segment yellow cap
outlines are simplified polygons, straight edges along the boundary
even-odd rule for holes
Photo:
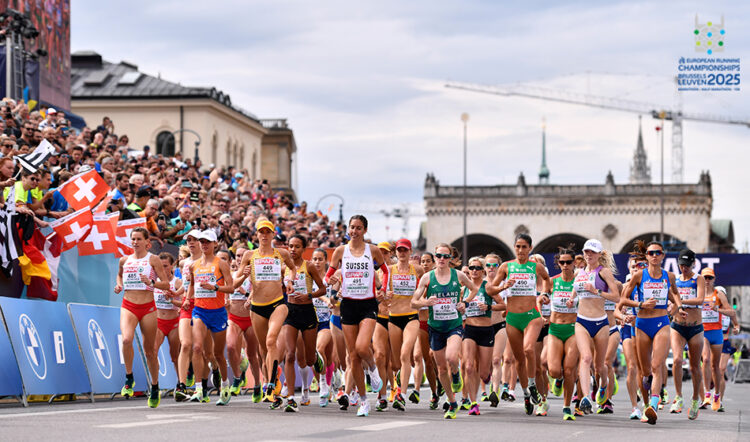
[[[262,229],[265,228],[271,229],[269,230],[274,231],[274,226],[272,222],[267,219],[261,219],[256,222],[255,228],[258,231]]]
[[[386,241],[378,243],[378,248],[391,251],[391,243]]]

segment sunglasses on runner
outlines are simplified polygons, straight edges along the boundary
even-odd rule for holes
[[[660,256],[664,253],[660,250],[651,250],[646,253],[650,256]]]
[[[569,265],[573,263],[575,261],[571,260],[560,260],[558,261],[560,265]]]
[[[453,255],[449,254],[443,254],[437,253],[433,256],[438,259],[451,259]]]
[[[480,266],[468,266],[468,269],[474,271],[481,271],[482,269],[482,267]]]
[[[636,267],[642,269],[647,267],[648,266],[647,263],[643,262],[638,262],[637,264],[636,262]]]
[[[487,263],[486,262],[485,267],[490,268],[495,268],[499,267],[499,263]]]
[[[712,276],[704,276],[704,279],[708,281],[714,280],[716,278]]]

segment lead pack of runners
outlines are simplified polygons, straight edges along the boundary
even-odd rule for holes
[[[633,244],[624,283],[619,282],[613,255],[596,239],[587,240],[580,252],[572,245],[560,248],[549,266],[541,255],[532,255],[532,237],[520,233],[513,242],[515,258],[503,263],[497,254],[471,257],[462,269],[457,251],[448,244],[439,244],[432,253],[413,255],[410,240],[372,244],[365,240],[369,222],[357,214],[348,223],[349,242],[333,250],[315,249],[309,261],[302,258],[308,242],[301,234],[291,237],[286,248],[273,247],[274,225],[265,217],[256,222],[259,244],[255,250],[218,251],[215,232],[192,230],[178,259],[164,252],[158,256],[149,253],[149,231],[139,227],[131,232],[134,254],[121,258],[115,292],[122,293],[121,328],[127,374],[121,393],[126,399],[135,395],[132,371],[134,329],[140,326],[150,377],[158,380],[158,348],[166,339],[179,380],[172,390],[175,401],[210,402],[209,378],[218,395],[217,406],[225,406],[246,387],[254,403],[266,402],[268,407],[294,413],[311,404],[310,392],[317,392],[319,407],[336,404],[340,410],[357,409],[356,416],[369,416],[372,397],[375,412],[403,412],[421,402],[424,383],[430,390],[429,409],[442,409],[445,419],[455,419],[460,412],[479,417],[481,402],[496,408],[501,401],[514,402],[517,384],[523,393],[523,411],[528,415],[549,416],[551,395],[563,398],[561,416],[566,422],[591,413],[614,414],[613,396],[620,390],[615,365],[626,365],[625,385],[632,408],[628,418],[655,425],[661,409],[696,420],[702,408],[723,413],[724,375],[731,352],[729,333],[740,331],[736,315],[710,267],[697,272],[695,253],[687,249],[678,254],[679,275],[662,269],[665,251],[659,242]],[[683,400],[683,366],[688,364],[693,388],[688,403]],[[154,382],[148,391],[148,407],[156,408],[161,401],[161,387]],[[669,403],[667,357],[672,352],[675,396]]]

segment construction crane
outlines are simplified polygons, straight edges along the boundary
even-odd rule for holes
[[[445,87],[476,92],[504,96],[517,96],[600,108],[642,114],[650,114],[653,118],[661,120],[668,120],[672,122],[672,183],[683,183],[683,152],[682,121],[687,120],[725,124],[750,126],[750,119],[739,119],[721,115],[694,113],[685,113],[679,108],[673,108],[656,104],[594,95],[521,84],[506,86],[493,86],[456,82],[448,82]]]

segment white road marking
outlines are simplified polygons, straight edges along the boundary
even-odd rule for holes
[[[377,431],[388,430],[397,428],[410,426],[423,424],[427,422],[421,421],[393,421],[389,422],[348,428],[348,430],[359,431]]]

